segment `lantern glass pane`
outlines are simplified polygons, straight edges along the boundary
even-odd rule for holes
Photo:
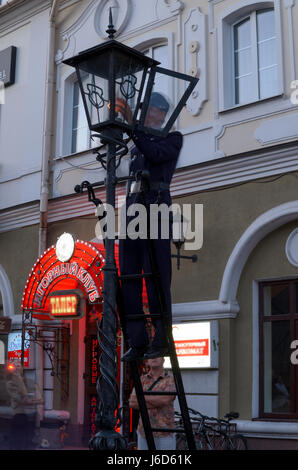
[[[87,74],[80,70],[81,76],[82,93],[83,99],[85,106],[86,113],[90,120],[90,125],[94,126],[105,121],[109,120],[110,113],[109,96],[109,84],[108,80],[96,75],[91,73]]]
[[[115,71],[116,81],[115,85],[116,111],[115,121],[127,124],[132,124],[132,120],[135,120],[135,113],[139,104],[140,98],[140,94],[143,88],[143,82],[146,76],[147,66],[137,60],[133,56],[123,57],[125,56],[117,51],[115,55]]]
[[[93,128],[105,122],[114,120],[121,124],[132,125],[132,117],[135,122],[136,113],[140,100],[139,95],[143,88],[143,77],[146,72],[148,65],[138,58],[132,55],[124,54],[122,51],[114,50],[109,52],[92,57],[85,61],[80,63],[78,67],[81,77],[82,91],[85,107],[90,120],[90,126]],[[115,95],[115,118],[112,112],[111,104]],[[111,82],[114,76],[114,83]]]
[[[190,93],[197,83],[197,79],[182,74],[157,67],[151,92],[148,107],[143,112],[141,117],[140,126],[150,133],[151,130],[153,134],[161,135],[175,129],[177,123],[177,119]]]

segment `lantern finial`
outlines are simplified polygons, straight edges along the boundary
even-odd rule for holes
[[[109,39],[114,39],[114,35],[116,32],[116,30],[114,29],[112,13],[112,7],[110,7],[109,12],[109,22],[108,29],[106,31],[108,35]]]

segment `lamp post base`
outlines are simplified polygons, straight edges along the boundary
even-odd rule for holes
[[[99,432],[94,436],[92,438],[89,443],[89,448],[92,450],[127,450],[128,446],[127,441],[122,435],[113,430],[105,430]]]

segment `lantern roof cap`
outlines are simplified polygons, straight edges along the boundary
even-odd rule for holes
[[[161,63],[147,56],[141,52],[135,49],[125,45],[114,39],[110,39],[105,42],[80,52],[76,55],[63,61],[63,63],[71,66],[75,66],[91,58],[108,52],[113,49],[123,54],[131,57],[132,56],[136,59],[150,67],[159,65]]]

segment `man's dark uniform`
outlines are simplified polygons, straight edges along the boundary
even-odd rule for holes
[[[136,130],[132,137],[136,146],[132,150],[131,154],[130,175],[137,175],[139,170],[148,170],[150,177],[151,189],[145,193],[145,204],[148,212],[151,204],[164,204],[168,206],[172,204],[169,187],[177,162],[182,145],[182,135],[178,132],[169,133],[166,138],[152,136]],[[151,266],[149,257],[147,240],[138,238],[134,240],[128,237],[119,240],[119,258],[121,275],[151,272]],[[171,295],[170,291],[171,277],[171,257],[170,238],[162,239],[159,234],[158,239],[153,239],[153,244],[168,311],[171,319]],[[142,294],[143,278],[135,280],[122,280],[123,305],[125,315],[143,314]],[[148,344],[148,337],[143,320],[127,320],[127,331],[130,347],[137,348],[145,348]],[[146,285],[150,314],[160,314],[160,309],[156,288],[151,278],[146,278]],[[155,334],[152,347],[158,349],[168,347],[163,330],[162,320],[152,319],[155,329]],[[126,210],[133,203],[142,203],[141,193],[133,193],[127,195],[126,204]]]

